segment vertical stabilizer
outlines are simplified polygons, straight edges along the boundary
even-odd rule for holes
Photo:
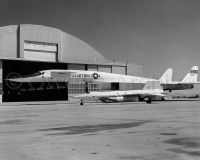
[[[162,89],[161,84],[160,86],[160,81],[147,81],[143,89],[143,90],[156,89]]]
[[[197,83],[198,73],[198,66],[193,66],[189,72],[189,74],[188,72],[184,78],[183,78],[182,82],[185,83]]]
[[[168,68],[160,78],[159,80],[161,84],[165,84],[171,82],[172,81],[173,69],[172,68]]]

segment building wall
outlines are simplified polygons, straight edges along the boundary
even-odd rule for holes
[[[112,71],[112,66],[99,65],[98,67],[98,71],[101,72],[106,72],[111,73]]]
[[[99,66],[95,65],[88,64],[87,66],[87,70],[92,71],[98,71],[98,67]]]
[[[13,25],[13,26],[0,27],[0,57],[3,58],[17,58],[18,47],[17,46],[17,37],[18,39],[17,34],[18,26]]]
[[[71,70],[85,70],[85,64],[68,64],[68,69]]]
[[[123,74],[125,75],[126,73],[126,67],[125,66],[121,67],[123,66],[112,66],[112,73]]]
[[[127,64],[127,75],[138,76],[144,76],[143,73],[143,66],[141,65],[131,64]]]
[[[2,95],[3,87],[2,89],[3,85],[3,64],[1,59],[0,62],[0,102],[2,102]]]

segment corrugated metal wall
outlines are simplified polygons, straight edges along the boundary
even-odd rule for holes
[[[112,66],[112,73],[123,74],[125,75],[126,73],[126,67],[114,66]]]
[[[85,64],[68,64],[68,69],[71,70],[85,70]]]
[[[127,64],[127,73],[128,75],[137,76],[143,76],[143,66],[141,65],[131,64]]]
[[[87,65],[87,70],[92,71],[98,71],[98,66],[96,65],[89,65],[91,64]]]
[[[109,66],[99,65],[98,67],[98,71],[102,72],[106,72],[111,73],[112,71],[111,66]]]

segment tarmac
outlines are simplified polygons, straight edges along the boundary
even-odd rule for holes
[[[143,102],[135,103],[117,103],[113,104],[93,103],[87,103],[82,106],[77,103],[68,103],[64,101],[56,102],[36,102],[14,103],[4,103],[0,105],[0,160],[170,160],[200,160],[200,100],[192,100],[190,101],[174,101],[154,102],[150,105]]]

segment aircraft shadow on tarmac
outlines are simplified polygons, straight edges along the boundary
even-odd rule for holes
[[[86,134],[93,134],[102,131],[113,131],[115,130],[129,128],[138,127],[147,123],[149,123],[153,121],[151,120],[147,120],[143,121],[136,121],[123,123],[111,124],[104,124],[92,125],[74,126],[66,126],[53,128],[43,129],[37,130],[39,131],[52,132],[56,131],[58,133],[48,133],[45,135],[51,135],[49,136],[58,135],[69,135]]]
[[[200,138],[198,137],[182,137],[180,138],[174,138],[167,140],[164,141],[164,143],[172,144],[174,145],[181,146],[181,148],[168,148],[167,150],[171,152],[183,154],[186,154],[190,156],[200,156],[200,151],[198,150],[192,150],[191,152],[191,148],[195,149],[200,148]]]
[[[146,106],[154,104],[159,104],[163,101],[152,101],[152,103],[150,104],[146,104],[146,102],[141,102],[143,101],[139,102],[118,102],[114,103],[113,101],[113,103],[109,103],[95,102],[88,102],[84,103],[83,107],[84,106],[95,105],[93,104],[98,105],[109,105],[107,106],[112,105],[128,105],[132,104],[133,105],[138,105],[136,104],[141,105],[148,105]]]
[[[175,101],[200,101],[200,99],[174,99],[170,100],[165,100],[165,102],[172,101],[172,102]]]

